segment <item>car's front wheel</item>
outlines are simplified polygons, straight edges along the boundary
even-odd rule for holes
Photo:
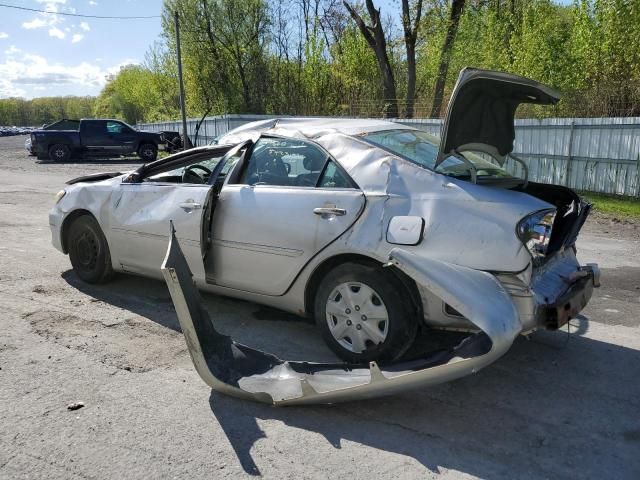
[[[138,156],[145,162],[149,162],[154,161],[157,157],[157,151],[158,153],[157,147],[151,143],[147,143],[140,146],[138,152]]]
[[[401,357],[411,345],[416,337],[418,322],[405,288],[393,274],[380,267],[355,263],[345,263],[331,270],[322,281],[316,293],[314,311],[316,321],[321,329],[327,345],[343,360],[353,363],[363,363],[373,361],[392,361]]]
[[[97,221],[90,215],[82,215],[74,220],[69,229],[66,242],[71,263],[76,274],[87,283],[103,283],[109,280],[113,274],[110,253],[106,239]]]

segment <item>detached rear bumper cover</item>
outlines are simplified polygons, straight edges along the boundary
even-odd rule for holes
[[[174,233],[173,232],[162,268],[193,363],[200,376],[212,389],[229,395],[276,405],[314,404],[329,403],[375,397],[449,381],[471,374],[495,361],[507,351],[522,328],[515,308],[508,294],[492,275],[474,270],[424,258],[400,249],[394,249],[390,256],[391,263],[432,291],[475,324],[482,331],[468,337],[452,349],[427,355],[423,358],[382,367],[373,362],[368,366],[340,363],[332,364],[282,360],[273,355],[236,343],[229,337],[218,333],[202,304],[200,296]]]

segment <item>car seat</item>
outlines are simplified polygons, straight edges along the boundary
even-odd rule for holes
[[[296,178],[296,186],[316,186],[319,175],[324,166],[327,156],[318,151],[312,150],[308,150],[305,154],[303,161],[304,168],[310,172],[308,173],[299,174]]]

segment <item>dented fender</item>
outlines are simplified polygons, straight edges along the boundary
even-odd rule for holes
[[[422,286],[436,295],[460,313],[491,338],[493,344],[492,355],[494,361],[507,351],[515,338],[522,330],[518,312],[509,294],[495,277],[489,273],[433,259],[396,247],[390,253],[390,262]]]
[[[162,268],[194,366],[201,377],[213,390],[229,395],[275,405],[323,404],[382,396],[453,380],[475,372],[493,362],[506,352],[521,329],[517,312],[507,293],[495,278],[490,274],[425,258],[401,249],[394,249],[390,255],[390,262],[422,285],[431,290],[464,315],[478,327],[478,333],[473,333],[453,348],[428,354],[421,358],[380,366],[373,362],[368,365],[356,365],[344,363],[319,363],[283,360],[273,355],[236,343],[229,337],[219,333],[204,307],[173,229]]]

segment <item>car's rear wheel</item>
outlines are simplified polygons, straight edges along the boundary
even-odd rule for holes
[[[55,144],[50,147],[48,151],[50,160],[56,162],[64,162],[68,161],[71,155],[71,151],[68,145],[62,144]]]
[[[395,276],[381,267],[352,263],[345,263],[331,270],[321,282],[316,294],[314,308],[316,322],[321,329],[327,345],[343,360],[354,363],[363,363],[371,361],[391,361],[400,358],[412,344],[416,337],[418,322],[405,288]]]
[[[69,228],[66,242],[71,263],[76,274],[87,283],[103,283],[109,280],[113,275],[110,253],[106,239],[97,221],[90,215],[82,215],[74,220]]]
[[[145,143],[140,146],[138,150],[138,156],[145,162],[149,162],[154,161],[157,157],[157,148],[154,144],[150,143]]]

